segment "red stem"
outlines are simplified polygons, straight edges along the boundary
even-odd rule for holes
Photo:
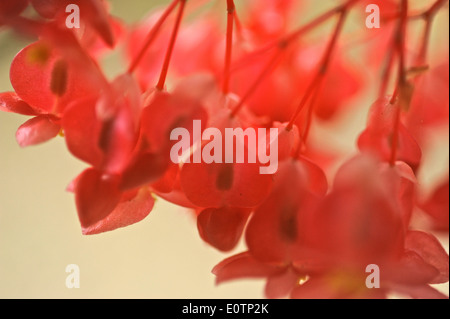
[[[311,127],[312,126],[313,112],[316,101],[319,95],[320,85],[321,87],[321,81],[319,81],[314,92],[312,94],[312,99],[310,104],[308,108],[307,121],[307,122],[302,138],[304,144],[306,144],[307,139],[308,139]],[[319,78],[322,79],[324,78]]]
[[[379,92],[379,96],[380,98],[386,95],[387,93],[387,89],[389,84],[389,80],[391,76],[392,69],[394,64],[395,50],[395,45],[393,45],[392,49],[390,49],[388,53],[385,67],[382,75],[380,88]]]
[[[439,10],[449,1],[447,0],[437,0],[428,10],[421,14],[426,24],[425,27],[423,36],[422,45],[417,58],[417,64],[425,64],[427,60],[429,43],[434,19]]]
[[[305,106],[309,99],[316,89],[316,88],[320,83],[325,75],[327,71],[339,36],[342,31],[347,15],[348,7],[343,7],[340,12],[340,16],[338,22],[334,31],[331,39],[328,45],[317,73],[314,77],[295,113],[293,115],[286,129],[291,130],[298,116]],[[310,119],[308,119],[307,128],[311,124],[309,123]]]
[[[242,24],[240,20],[238,15],[237,14],[235,9],[234,14],[234,19],[236,28],[238,40],[241,42],[243,42],[244,38],[243,33],[243,29]]]
[[[230,70],[232,57],[233,39],[233,31],[235,11],[235,6],[233,0],[227,0],[227,35],[226,44],[225,63],[224,76],[223,89],[223,93],[226,94],[229,92],[230,76]]]
[[[324,23],[337,14],[345,10],[346,11],[353,5],[357,2],[362,0],[349,0],[344,4],[336,7],[330,10],[319,16],[305,25],[294,31],[288,34],[282,38],[272,42],[253,52],[243,59],[238,62],[234,69],[240,66],[244,66],[248,65],[248,61],[252,61],[256,57],[267,52],[276,47],[281,48],[285,48],[287,47],[301,36],[305,34],[319,26]]]
[[[396,103],[396,107],[394,120],[393,133],[391,153],[390,162],[389,160],[391,166],[395,166],[397,156],[399,140],[399,134],[401,115],[401,107],[403,98],[402,93],[404,87],[408,85],[406,76],[405,55],[405,37],[407,28],[408,12],[408,0],[402,0],[401,7],[401,18],[399,22],[399,25],[396,36],[396,41],[397,49],[399,57],[399,68],[398,83],[396,91],[398,95],[398,103]]]
[[[168,17],[176,7],[180,0],[173,0],[169,7],[166,9],[147,35],[145,42],[138,55],[134,59],[130,65],[127,72],[131,74],[136,68],[139,64],[150,46],[156,38],[162,26]]]
[[[336,14],[341,12],[341,17],[338,23],[335,34],[327,50],[325,61],[320,69],[319,73],[325,73],[328,66],[329,58],[332,52],[339,33],[340,33],[344,21],[344,17],[351,6],[361,0],[348,0],[346,3],[331,10],[323,14],[309,23],[288,35],[280,40],[274,42],[254,52],[249,56],[253,57],[259,55],[268,51],[277,46],[278,51],[272,59],[266,66],[254,83],[231,113],[233,118],[239,111],[247,100],[258,87],[263,80],[276,64],[281,52],[285,50],[293,41],[305,33],[310,31],[325,22]],[[287,128],[288,130],[292,129],[293,121]]]
[[[177,16],[173,31],[171,37],[168,49],[165,58],[161,73],[160,78],[156,87],[157,89],[162,91],[164,88],[171,59],[176,40],[183,16],[184,11],[187,0],[180,0],[180,5]]]

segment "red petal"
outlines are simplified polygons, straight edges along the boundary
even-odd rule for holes
[[[16,138],[20,146],[23,147],[39,144],[47,141],[57,136],[61,129],[60,125],[56,123],[47,116],[38,116],[29,120],[23,124],[19,127],[16,133]]]
[[[158,154],[146,153],[137,155],[132,161],[124,171],[122,175],[121,185],[120,186],[122,190],[132,189],[155,181],[163,175],[165,171],[169,164],[169,159],[162,155]]]
[[[197,224],[200,235],[202,239],[217,249],[225,252],[233,249],[237,244],[242,234],[245,225],[248,219],[250,212],[247,210],[236,208],[225,207],[225,208],[216,209],[214,208],[203,210],[198,217]]]
[[[19,14],[27,7],[28,1],[29,0],[17,0],[13,1],[1,1],[0,4],[0,21],[1,23],[1,18],[10,16],[14,16]]]
[[[448,50],[445,59],[441,59],[439,63],[418,78],[415,84],[415,92],[411,103],[411,107],[407,115],[407,126],[413,131],[415,135],[420,141],[424,135],[423,128],[429,128],[448,123],[449,117],[449,71]]]
[[[283,298],[290,295],[291,291],[295,288],[299,281],[299,276],[291,268],[287,268],[286,270],[278,274],[271,275],[268,279],[265,288],[265,294],[267,298],[272,299],[276,299]]]
[[[101,37],[108,46],[113,47],[115,43],[114,35],[113,30],[110,24],[108,11],[107,13],[106,9],[106,5],[100,0],[83,0],[81,4],[82,5],[82,9],[85,14],[85,21],[93,27]]]
[[[324,277],[317,277],[309,279],[303,284],[296,287],[291,294],[291,298],[296,299],[386,299],[386,294],[384,289],[367,289],[364,287],[359,287],[354,291],[348,290],[346,286],[341,287],[333,285],[333,281],[328,278]],[[339,283],[339,278],[336,279]]]
[[[393,195],[392,197],[397,201],[398,207],[402,214],[406,231],[409,227],[411,218],[416,202],[416,187],[417,181],[412,168],[403,162],[397,162],[394,167],[387,163],[383,163],[380,170],[380,174],[385,178],[384,184],[388,193]]]
[[[434,288],[428,285],[407,286],[397,285],[392,287],[396,292],[410,296],[411,298],[418,299],[448,299],[449,297],[440,292]]]
[[[240,254],[230,257],[224,260],[214,267],[212,271],[216,276],[216,283],[219,284],[227,281],[246,278],[262,278],[267,277],[275,273],[279,272],[279,269],[270,266],[259,262],[251,256],[248,252],[245,252]]]
[[[95,167],[100,168],[104,161],[104,155],[98,144],[101,127],[96,114],[95,107],[97,100],[96,96],[91,98],[86,98],[78,101],[65,111],[62,121],[62,126],[64,130],[66,143],[68,148],[73,155],[82,160],[87,162]]]
[[[330,120],[334,118],[336,114],[347,105],[346,100],[347,101],[363,88],[364,79],[359,72],[341,57],[337,59],[331,64],[324,81],[318,94],[318,98],[314,110],[316,115],[323,120]]]
[[[332,289],[325,281],[320,278],[316,279],[312,278],[308,280],[308,281],[301,285],[296,287],[292,292],[290,297],[293,299],[336,299],[341,297],[337,292]]]
[[[420,285],[427,284],[433,280],[440,272],[434,267],[428,264],[416,253],[412,251],[407,251],[402,256],[400,261],[391,267],[384,267],[382,271],[383,275],[383,281],[388,281],[386,282],[406,285]]]
[[[62,8],[66,1],[56,0],[31,0],[33,7],[42,17],[50,19],[54,18],[58,10],[58,9]]]
[[[435,278],[429,283],[435,284],[449,282],[449,257],[445,250],[437,239],[433,236],[427,233],[419,231],[408,231],[405,241],[405,249],[410,250],[418,254],[425,262],[439,270],[439,275]]]
[[[434,229],[448,231],[449,229],[449,180],[447,176],[447,180],[436,188],[434,192],[428,200],[421,206],[424,211],[432,218],[433,225]]]
[[[96,92],[96,88],[91,81],[87,79],[85,70],[87,66],[82,69],[75,67],[72,63],[68,63],[66,73],[67,78],[59,80],[67,81],[65,87],[64,94],[56,99],[56,96],[51,89],[53,68],[57,62],[63,58],[47,45],[42,42],[37,42],[26,47],[18,53],[11,64],[10,75],[11,82],[18,96],[31,106],[34,110],[46,113],[51,113],[55,110],[60,111],[56,106],[57,101],[59,107],[63,108],[78,97],[83,97]],[[59,79],[53,79],[53,83]]]
[[[83,235],[91,235],[114,230],[118,228],[129,226],[142,220],[150,213],[153,208],[155,200],[154,199],[148,188],[141,188],[131,199],[127,199],[122,196],[122,200],[118,205],[108,216],[94,224],[87,227],[82,228]]]
[[[389,161],[392,153],[392,137],[394,133],[395,111],[396,106],[391,104],[389,98],[383,98],[375,102],[371,109],[367,128],[360,136],[358,140],[358,146],[361,151],[376,155],[382,160]],[[422,153],[420,147],[415,139],[408,131],[403,124],[400,123],[398,135],[399,139],[398,143],[397,158],[399,161],[403,161],[410,165],[415,171],[421,163]]]
[[[153,188],[156,192],[161,193],[167,194],[171,192],[176,187],[176,183],[179,187],[179,179],[180,165],[169,162],[169,166],[166,170],[163,176],[157,181],[152,184],[152,190]]]
[[[108,15],[104,3],[100,0],[80,0],[75,3],[80,6],[81,19],[95,29],[105,42],[112,47],[114,44],[114,39],[112,30],[108,20]],[[72,1],[66,0],[31,0],[33,6],[38,13],[45,18],[52,19],[56,18],[65,19],[67,16],[65,9],[67,5],[72,3]]]
[[[103,175],[100,171],[91,168],[84,171],[79,178],[75,190],[75,197],[79,220],[83,229],[89,229],[112,213],[113,211],[119,203],[121,198],[121,193],[118,189],[118,181],[116,177]]]
[[[287,160],[280,165],[279,170],[275,177],[274,187],[268,198],[257,208],[246,230],[246,239],[249,250],[256,259],[265,262],[280,264],[288,263],[298,260],[303,259],[305,251],[304,247],[307,234],[309,220],[317,204],[317,198],[312,192],[317,192],[323,197],[326,187],[322,187],[327,184],[324,174],[314,174],[319,169],[310,162]],[[316,183],[322,186],[314,189],[311,185]],[[314,173],[310,175],[311,167]]]
[[[32,108],[32,107],[18,97],[16,93],[12,92],[7,92],[3,93],[0,93],[0,110],[5,112],[9,112],[16,113],[24,115],[37,115],[37,114]]]
[[[404,227],[402,217],[392,196],[386,189],[386,185],[379,174],[377,162],[365,157],[357,157],[344,164],[339,170],[336,176],[333,190],[322,203],[318,211],[314,216],[313,232],[308,233],[322,248],[325,257],[341,263],[354,263],[358,265],[367,265],[373,263],[384,264],[396,259],[403,250]]]
[[[167,149],[176,142],[170,141],[170,135],[173,129],[178,128],[186,128],[192,134],[193,120],[200,120],[203,127],[207,122],[207,114],[203,107],[201,101],[193,99],[192,97],[179,94],[170,94],[156,91],[150,104],[143,110],[142,119],[142,127],[143,133],[147,140],[150,150],[159,152]]]
[[[219,207],[226,206],[250,208],[255,207],[259,204],[269,192],[272,184],[272,179],[270,175],[263,175],[259,173],[259,164],[235,164],[215,163],[207,164],[202,162],[198,164],[194,163],[188,163],[183,165],[180,176],[182,189],[185,193],[188,199],[194,204],[200,207]]]

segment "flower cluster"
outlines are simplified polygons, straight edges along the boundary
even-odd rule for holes
[[[100,0],[18,0],[0,2],[0,25],[36,40],[18,53],[11,64],[10,79],[15,92],[0,93],[0,110],[33,116],[17,130],[16,139],[22,147],[38,144],[59,136],[63,138],[72,155],[90,165],[67,187],[74,195],[83,235],[99,234],[139,222],[149,214],[157,196],[195,213],[199,234],[203,241],[222,252],[232,251],[244,237],[247,251],[225,259],[213,269],[219,283],[242,278],[262,278],[267,281],[265,293],[268,298],[384,298],[396,293],[415,298],[448,298],[429,285],[448,282],[449,276],[448,254],[431,232],[438,229],[448,235],[449,210],[448,177],[425,199],[419,173],[424,159],[429,153],[427,134],[448,126],[448,46],[429,53],[432,26],[438,13],[444,11],[448,0],[431,0],[424,9],[413,10],[408,0],[344,0],[314,17],[302,19],[302,14],[309,11],[310,2],[305,0],[223,0],[213,6],[206,0],[173,0],[138,25],[128,26],[110,14],[107,2]],[[278,169],[274,174],[260,175],[260,164],[223,161],[210,163],[187,160],[209,146],[193,139],[181,163],[171,162],[172,130],[179,127],[193,133],[195,121],[201,121],[201,132],[213,127],[222,132],[229,128],[278,128]],[[379,92],[373,95],[367,123],[356,141],[358,149],[354,154],[329,154],[314,127],[316,122],[330,129],[359,93],[375,87]],[[122,74],[110,80],[100,65],[104,55],[119,47],[124,48],[127,64]],[[357,69],[344,43],[345,37],[357,34],[365,70]],[[366,7],[377,3],[383,24],[380,29],[365,27]],[[80,28],[68,28],[66,6],[76,2],[80,15]],[[380,284],[375,288],[367,286],[368,265],[376,265],[380,271]],[[346,32],[350,14],[360,15],[361,24],[354,33]],[[324,25],[331,25],[331,31],[314,38],[311,34]],[[415,37],[409,29],[422,22],[423,35]],[[276,139],[258,134],[257,141],[264,140],[269,148]],[[416,215],[427,216],[428,224],[414,223]],[[377,74],[376,83],[367,74]],[[243,148],[253,147],[245,140]]]

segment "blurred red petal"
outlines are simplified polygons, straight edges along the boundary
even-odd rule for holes
[[[7,92],[3,93],[0,93],[0,111],[16,113],[24,115],[38,115],[32,107],[25,102],[19,98],[15,92]]]
[[[165,171],[169,164],[169,159],[159,154],[146,153],[142,153],[135,156],[125,169],[122,174],[122,178],[120,187],[124,190],[131,189],[156,181],[159,178],[165,173]]]
[[[431,217],[434,228],[438,230],[449,231],[449,180],[447,176],[447,180],[440,185],[435,189],[433,193],[427,201],[421,205],[421,208]]]
[[[320,250],[324,251],[324,257],[331,259],[335,262],[348,263],[356,263],[356,265],[367,265],[372,263],[383,264],[397,258],[403,249],[404,227],[403,220],[392,194],[386,190],[386,186],[379,173],[378,163],[372,159],[363,156],[359,156],[343,164],[336,175],[333,190],[324,200],[314,217],[313,232],[310,233],[311,239],[318,244]]]
[[[204,241],[221,251],[226,252],[235,248],[241,236],[250,213],[248,210],[237,208],[225,207],[217,209],[213,208],[203,210],[199,215],[197,221],[198,230],[200,235]]]
[[[207,114],[200,100],[194,99],[190,96],[184,95],[182,93],[172,94],[156,91],[152,100],[148,106],[144,108],[142,115],[142,131],[149,145],[149,150],[158,152],[167,150],[172,145],[176,143],[170,140],[170,136],[173,129],[178,128],[186,128],[192,134],[194,120],[200,120],[203,127],[207,122]],[[192,146],[193,141],[190,142]]]
[[[268,279],[265,288],[265,294],[267,298],[272,299],[278,299],[283,298],[288,296],[291,292],[297,285],[299,281],[299,276],[290,268],[288,268],[283,271],[277,274],[272,274]]]
[[[387,163],[383,163],[380,170],[380,174],[386,179],[384,183],[387,192],[393,195],[393,199],[396,199],[399,209],[402,213],[404,222],[405,230],[409,228],[410,222],[416,202],[416,192],[417,180],[411,167],[403,162],[396,162],[395,167]]]
[[[415,171],[421,163],[422,156],[422,152],[418,143],[401,122],[397,133],[394,132],[395,123],[395,109],[399,106],[390,104],[390,99],[386,97],[378,100],[372,105],[366,130],[360,136],[358,140],[358,146],[361,151],[378,156],[381,160],[390,161],[392,150],[392,140],[394,134],[398,134],[398,139],[397,160],[407,162]]]
[[[227,281],[239,279],[250,278],[263,278],[271,275],[280,271],[279,269],[275,268],[263,263],[258,262],[257,260],[252,257],[250,253],[246,252],[230,257],[224,260],[214,267],[212,271],[215,276],[216,274],[216,283],[219,284]]]
[[[153,208],[155,200],[148,188],[141,188],[138,192],[132,192],[137,194],[130,199],[122,198],[121,202],[117,206],[112,212],[103,219],[87,227],[83,227],[82,231],[84,235],[92,235],[114,230],[118,228],[129,226],[142,220],[150,213]]]
[[[289,263],[303,258],[305,247],[309,220],[317,204],[317,198],[325,195],[327,182],[325,176],[318,167],[306,160],[288,160],[280,164],[279,170],[274,177],[274,187],[271,193],[256,210],[246,230],[246,241],[250,251],[255,258],[261,261],[278,264]]]
[[[423,128],[433,128],[439,125],[448,124],[449,116],[449,72],[448,51],[447,51],[445,60],[441,60],[439,64],[429,70],[424,74],[419,76],[415,84],[415,92],[411,104],[411,108],[407,115],[407,125],[414,133],[415,137],[421,140],[424,135]]]
[[[434,267],[440,272],[430,283],[435,284],[449,282],[449,257],[439,241],[433,235],[419,231],[408,231],[405,241],[405,249],[417,253],[425,262]]]
[[[259,173],[260,165],[247,163],[237,164],[215,163],[207,164],[203,163],[187,163],[183,165],[180,176],[182,189],[190,201],[197,206],[206,208],[227,206],[249,208],[255,207],[262,202],[265,196],[269,193],[272,183],[272,177],[269,175],[263,175]]]
[[[62,121],[62,126],[64,130],[66,143],[69,150],[76,157],[100,169],[104,161],[104,155],[98,144],[101,128],[100,123],[97,119],[95,107],[97,100],[96,96],[89,98],[85,98],[74,103],[65,112]]]
[[[114,37],[111,25],[109,23],[108,16],[109,18],[105,3],[101,0],[79,0],[75,3],[80,7],[80,18],[94,29],[111,48],[114,44]],[[70,0],[31,0],[34,9],[43,17],[50,19],[66,19],[67,15],[66,10],[66,6],[74,2]]]
[[[42,143],[47,141],[57,136],[62,127],[53,120],[46,116],[38,116],[29,120],[23,124],[19,127],[16,133],[16,139],[21,147],[25,147]]]
[[[327,282],[320,277],[318,278],[311,278],[301,285],[300,285],[293,289],[290,297],[293,299],[336,299],[341,297],[337,292],[333,290]]]
[[[89,229],[112,213],[119,203],[121,198],[121,193],[118,188],[118,181],[116,177],[112,176],[107,176],[95,169],[91,168],[86,170],[79,176],[75,191],[75,197],[78,214],[82,229]]]
[[[440,273],[436,268],[426,263],[419,255],[412,251],[406,251],[401,257],[401,259],[390,267],[383,267],[383,281],[390,283],[415,286],[413,285],[420,285],[427,284]]]

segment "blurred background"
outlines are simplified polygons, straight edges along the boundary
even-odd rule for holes
[[[73,195],[64,190],[70,181],[87,166],[70,155],[61,137],[39,146],[22,149],[16,144],[15,131],[27,118],[23,116],[0,112],[0,298],[198,298],[263,298],[264,281],[242,281],[216,286],[210,269],[228,255],[219,253],[202,242],[198,236],[195,220],[187,211],[169,204],[159,199],[150,215],[140,223],[115,231],[93,236],[82,236],[76,212]],[[9,67],[14,55],[27,44],[8,32],[0,32],[0,92],[12,90],[9,80]],[[129,23],[138,22],[152,7],[170,1],[110,0],[112,13]],[[435,160],[424,163],[429,167],[430,183],[442,175],[448,164],[448,141],[439,139],[435,147],[442,150]],[[80,268],[80,289],[68,289],[65,284],[67,274],[65,270],[68,264],[77,264]],[[354,148],[354,134],[360,132],[365,123],[367,105],[360,109],[361,114],[356,116],[359,124],[345,133],[353,137],[340,139],[338,143],[350,141],[346,147],[350,149]],[[316,11],[322,11],[336,0],[313,1]],[[106,61],[106,66],[112,74],[117,71],[116,57]],[[448,38],[448,19],[447,28],[438,28],[440,38]],[[448,236],[442,236],[443,243],[448,249]],[[438,288],[448,293],[448,285],[443,285]],[[242,244],[235,252],[245,249]]]

